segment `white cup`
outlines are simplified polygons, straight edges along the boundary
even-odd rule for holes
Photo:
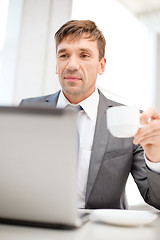
[[[114,106],[116,107],[111,107],[107,109],[107,125],[108,129],[110,132],[114,137],[123,138],[133,137],[137,132],[140,127],[141,127],[140,122],[140,113],[139,109],[135,107],[123,106]]]

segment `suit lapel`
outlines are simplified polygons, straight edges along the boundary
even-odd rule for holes
[[[114,102],[111,101],[105,98],[101,92],[100,91],[100,96],[98,110],[96,125],[95,130],[94,138],[93,143],[91,156],[89,169],[87,185],[86,194],[86,203],[87,203],[89,196],[91,192],[98,173],[105,151],[107,144],[109,136],[109,133],[107,128],[106,117],[106,112],[107,108],[114,105]]]
[[[53,105],[51,106],[56,107],[58,99],[60,92],[59,90],[58,92],[57,92],[54,94],[49,95],[45,100],[45,103],[48,105]]]

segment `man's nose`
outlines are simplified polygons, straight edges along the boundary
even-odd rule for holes
[[[70,59],[69,60],[66,68],[68,69],[66,70],[73,71],[77,71],[79,68],[79,63],[77,58],[75,57],[70,57]]]

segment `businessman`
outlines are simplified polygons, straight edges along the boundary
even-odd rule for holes
[[[102,208],[108,208],[123,209],[127,208],[127,203],[125,195],[125,187],[129,173],[131,173],[137,185],[142,196],[147,203],[159,209],[160,209],[160,115],[155,108],[151,108],[141,115],[141,123],[145,125],[133,138],[126,138],[122,139],[113,137],[108,131],[106,120],[106,111],[108,107],[120,105],[119,103],[107,99],[96,86],[97,74],[102,75],[105,70],[106,61],[105,56],[105,46],[106,42],[102,33],[92,21],[88,20],[72,20],[64,24],[55,34],[57,61],[56,71],[58,75],[61,86],[61,90],[51,95],[27,99],[21,101],[21,106],[36,104],[40,104],[59,108],[63,108],[70,104],[74,106],[79,104],[82,110],[78,112],[78,128],[80,139],[78,166],[78,207],[91,209]]]

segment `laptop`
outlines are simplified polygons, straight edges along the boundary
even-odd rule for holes
[[[78,227],[88,220],[88,214],[83,214],[80,218],[77,208],[77,168],[78,140],[76,124],[76,114],[73,110],[33,107],[0,107],[0,223],[10,223],[23,225],[58,228],[73,228]]]

